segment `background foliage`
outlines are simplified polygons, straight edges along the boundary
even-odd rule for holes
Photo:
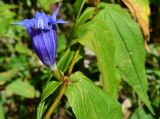
[[[143,7],[146,11],[143,18],[140,16],[134,18],[134,13],[130,12],[124,2],[120,0],[102,0],[102,2],[113,3],[111,4],[107,4],[103,3],[97,6],[99,0],[75,0],[61,1],[62,6],[60,11],[58,17],[69,21],[69,24],[61,25],[57,26],[58,38],[58,42],[57,55],[56,59],[58,63],[58,66],[65,74],[74,54],[79,45],[77,42],[83,45],[78,56],[73,72],[77,72],[71,75],[71,80],[76,82],[78,80],[80,82],[70,85],[66,90],[65,95],[62,99],[55,117],[57,119],[61,118],[70,119],[79,118],[77,119],[93,118],[98,119],[102,117],[111,118],[114,116],[110,110],[120,110],[120,103],[122,107],[123,118],[136,119],[143,117],[146,119],[160,119],[160,44],[160,4],[159,0],[150,0],[150,6],[147,8],[146,2]],[[8,118],[21,119],[36,118],[40,119],[45,112],[47,105],[49,105],[58,93],[60,82],[55,81],[52,76],[52,80],[48,80],[50,73],[43,65],[32,50],[30,39],[27,33],[23,27],[11,25],[14,23],[27,18],[32,18],[37,10],[44,11],[48,14],[51,14],[56,8],[58,0],[23,0],[19,1],[13,0],[2,0],[0,3],[0,83],[0,119]],[[149,8],[151,12],[149,20],[150,28],[149,30],[150,36],[149,38],[147,32],[142,35],[139,27],[145,27],[144,22],[148,17],[148,12]],[[149,40],[148,44],[150,52],[145,51],[143,47],[143,35],[147,37],[144,39]],[[114,113],[117,118],[121,118],[121,112],[115,111]],[[103,105],[108,105],[108,113],[105,113],[107,109],[103,109]],[[103,91],[96,87],[95,84],[103,89]],[[140,0],[140,4],[142,4],[144,0]],[[98,105],[98,108],[93,106],[94,104]],[[152,107],[155,115],[152,114]],[[146,70],[143,68],[144,62]],[[75,96],[75,101],[71,98]],[[84,94],[90,94],[90,96],[86,95],[81,95]],[[95,54],[89,52],[92,50]],[[95,110],[100,110],[99,112],[95,112]],[[112,79],[110,80],[102,80],[104,79]],[[108,95],[103,92],[106,91]],[[147,78],[148,84],[145,79]]]

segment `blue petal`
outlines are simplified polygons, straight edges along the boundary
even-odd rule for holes
[[[46,14],[43,12],[39,12],[37,11],[35,15],[36,20],[37,19],[41,18],[46,17]]]
[[[35,26],[37,27],[35,28],[45,29],[49,29],[49,27],[50,17],[45,14],[46,13],[40,12],[36,12],[35,16],[36,20]]]
[[[40,59],[46,66],[50,68],[51,67],[53,66],[55,62],[56,52],[56,40],[58,40],[54,38],[56,38],[56,32],[53,30],[45,30],[37,29],[33,31],[32,32],[32,45],[37,55]]]
[[[54,21],[52,22],[56,22],[56,18],[59,10],[60,8],[60,4],[58,7],[54,12],[51,17],[51,19]]]
[[[14,24],[19,25],[20,25],[25,27],[29,34],[31,33],[31,27],[34,28],[35,26],[36,21],[35,18],[31,18],[33,19],[26,19],[17,23]]]
[[[37,30],[33,32],[36,32],[40,35],[37,35],[33,36],[32,41],[32,45],[34,49],[34,51],[35,51],[37,55],[44,64],[48,67],[51,67],[49,66],[53,64],[52,63],[49,57],[49,55],[45,45],[42,38],[41,37],[41,30]]]
[[[27,28],[34,27],[35,22],[35,18],[31,18],[33,19],[26,19],[15,24],[20,25],[21,25]]]
[[[56,23],[63,24],[64,23],[68,23],[68,22],[61,19],[59,19],[59,21],[58,19]]]
[[[56,38],[56,33],[53,32],[55,31],[51,32],[53,31],[48,32],[42,31],[42,36],[44,40],[43,40],[45,47],[46,45],[46,49],[48,52],[51,63],[52,61],[52,64],[55,58],[56,50],[56,42],[54,41],[58,40],[54,38]]]

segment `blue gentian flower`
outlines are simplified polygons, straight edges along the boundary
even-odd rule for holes
[[[59,23],[66,23],[66,22],[60,19],[58,20],[56,20],[56,17],[58,13],[60,6],[58,6],[58,7],[51,16],[49,16],[42,12],[38,12],[35,14],[35,18],[30,19],[26,19],[16,24],[21,25],[25,27],[27,31],[31,38],[32,42],[32,46],[35,52],[39,58],[43,63],[45,66],[52,70],[54,70],[54,68],[56,65],[55,57],[56,57],[57,40],[56,31],[56,24]]]

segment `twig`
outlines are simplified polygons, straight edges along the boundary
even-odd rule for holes
[[[80,50],[81,46],[79,46],[75,53],[69,68],[68,71],[67,76],[70,76],[72,72],[74,66],[78,55]]]
[[[45,119],[49,119],[53,111],[55,110],[59,103],[64,93],[67,86],[67,81],[66,79],[63,83],[63,84],[60,90],[59,94],[56,98],[54,102],[53,102],[51,106],[47,112],[44,118]]]

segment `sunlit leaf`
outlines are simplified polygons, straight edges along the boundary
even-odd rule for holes
[[[103,83],[103,87],[105,91],[106,91],[112,96],[116,98],[117,98],[118,92],[118,88],[120,80],[117,78],[116,77],[116,72],[114,64],[114,54],[115,48],[113,39],[110,32],[106,29],[108,29],[108,26],[104,25],[104,23],[100,20],[102,19],[94,21],[94,18],[93,20],[89,22],[84,25],[82,25],[76,30],[74,35],[78,37],[78,41],[85,46],[91,49],[96,55],[98,60],[98,64],[100,71],[102,75]],[[77,32],[77,36],[76,34]]]
[[[130,11],[137,21],[141,28],[143,32],[145,41],[145,45],[148,50],[147,41],[148,39],[149,41],[149,33],[150,35],[149,26],[149,19],[150,11],[149,0],[122,0],[127,7],[128,7]]]
[[[55,91],[61,84],[61,82],[55,81],[48,81],[47,84],[46,84],[41,97],[41,103],[43,101]]]
[[[145,71],[145,51],[143,45],[143,37],[138,25],[136,23],[127,12],[117,5],[105,4],[101,4],[98,8],[102,10],[93,18],[93,20],[81,26],[82,27],[77,30],[77,37],[79,37],[77,40],[82,44],[88,47],[95,52],[98,60],[98,64],[103,78],[104,84],[108,89],[107,90],[112,96],[115,91],[116,88],[118,83],[117,77],[116,79],[114,78],[118,76],[114,68],[113,63],[114,62],[118,72],[119,72],[124,80],[125,81],[133,88],[138,95],[144,102],[150,110],[152,113],[153,111],[149,101],[147,94],[147,81]],[[115,44],[115,55],[114,52],[114,42]]]
[[[115,41],[116,49],[115,56],[116,66],[122,77],[135,91],[144,102],[150,110],[152,113],[153,111],[149,101],[147,94],[147,82],[145,70],[145,52],[143,43],[143,36],[140,30],[138,25],[136,23],[123,9],[118,6],[108,5],[107,5],[103,8],[106,8],[100,13],[102,14],[97,15],[97,19],[102,19],[108,27],[111,33],[112,33],[113,39]]]
[[[117,102],[104,92],[99,88],[92,82],[80,72],[76,72],[75,74],[71,75],[71,77],[70,78],[72,82],[71,83],[68,87],[65,93],[75,115],[77,119],[122,119],[121,107],[118,102]]]

